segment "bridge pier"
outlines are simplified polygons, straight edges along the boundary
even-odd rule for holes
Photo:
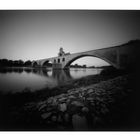
[[[52,66],[53,69],[62,69],[62,64],[58,63],[53,63]]]
[[[64,67],[62,63],[54,63],[53,62],[52,67],[54,70],[57,69],[69,69],[69,67]]]

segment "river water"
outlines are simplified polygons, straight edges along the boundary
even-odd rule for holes
[[[43,88],[47,87],[51,88],[56,86],[60,84],[62,85],[68,81],[75,79],[76,79],[90,75],[95,75],[100,73],[101,71],[101,69],[91,68],[93,69],[83,68],[71,68],[71,69],[66,71],[62,70],[41,69],[25,68],[7,68],[5,69],[0,69],[0,91],[5,92],[3,93],[10,92],[15,92],[22,91],[26,89],[30,89],[32,91],[38,90]]]

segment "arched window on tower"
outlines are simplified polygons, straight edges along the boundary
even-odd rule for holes
[[[62,60],[64,63],[65,59],[65,58],[63,58]]]
[[[58,63],[60,63],[60,59],[58,59]]]
[[[56,63],[56,59],[54,59],[54,63]]]

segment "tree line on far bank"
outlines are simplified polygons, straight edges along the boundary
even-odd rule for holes
[[[28,67],[31,66],[31,61],[29,60],[25,61],[21,60],[12,60],[4,59],[0,59],[0,67],[26,67],[24,66]]]
[[[4,59],[0,59],[0,67],[31,67],[32,66],[32,62],[29,60],[25,61],[21,60],[12,60]],[[80,65],[76,64],[74,65],[70,65],[70,67],[75,68],[85,68],[88,66],[84,65]]]

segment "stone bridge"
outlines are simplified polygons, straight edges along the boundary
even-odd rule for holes
[[[61,56],[54,57],[43,59],[32,61],[32,66],[43,67],[46,65],[44,64],[51,62],[52,64],[52,68],[55,69],[65,69],[69,68],[70,64],[76,60],[83,57],[90,56],[99,58],[107,62],[111,65],[118,69],[123,69],[128,68],[132,66],[136,63],[137,58],[139,55],[140,41],[131,41],[127,43],[119,46],[110,47],[106,48],[93,50],[82,52],[70,54],[66,54]]]

